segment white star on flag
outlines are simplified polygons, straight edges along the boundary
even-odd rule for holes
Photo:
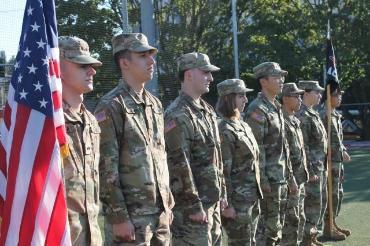
[[[35,31],[39,32],[38,31],[39,27],[40,28],[39,24],[38,26],[35,20],[35,23],[33,25],[29,25],[32,27],[32,32]]]
[[[18,46],[18,51],[11,68],[12,74],[8,88],[7,102],[1,104],[4,108],[4,117],[0,119],[0,238],[0,246],[11,245],[41,245],[72,246],[71,241],[65,188],[62,165],[62,161],[68,154],[67,138],[63,113],[62,88],[60,73],[57,20],[55,12],[55,0],[15,0],[7,2],[24,2],[23,21]],[[12,22],[10,18],[7,24],[11,27]],[[12,40],[15,44],[18,40]]]
[[[17,61],[14,66],[15,70],[19,68],[19,62]]]
[[[43,85],[42,86],[38,80],[37,83],[38,84],[33,84],[35,87],[35,91],[39,90],[41,93],[41,89]]]
[[[33,14],[33,9],[34,11],[33,7],[32,9],[30,5],[27,11],[28,15],[29,16]]]
[[[24,57],[26,57],[26,56],[30,57],[31,50],[27,49],[29,48],[27,46],[26,50],[22,51],[24,52]]]
[[[41,38],[39,42],[35,42],[38,44],[38,48],[40,48],[44,49],[44,47],[46,43],[44,42],[43,41]]]
[[[42,107],[46,108],[47,101],[45,101],[44,97],[43,100],[38,102],[41,104],[40,107],[41,109]]]
[[[49,61],[47,57],[46,56],[43,60],[42,58],[43,64],[44,65],[48,65],[49,63]]]
[[[28,94],[23,88],[22,92],[18,93],[20,94],[20,99],[24,98],[25,99],[26,99],[26,95]]]
[[[35,74],[37,69],[39,68],[35,67],[32,63],[31,67],[26,67],[29,69],[29,73],[31,73]]]

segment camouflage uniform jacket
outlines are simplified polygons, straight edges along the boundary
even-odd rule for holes
[[[308,181],[308,173],[306,160],[306,156],[304,148],[304,144],[302,131],[300,127],[300,120],[293,115],[290,115],[283,109],[284,120],[287,140],[289,145],[289,157],[293,170],[294,176],[296,180],[298,185],[299,185]]]
[[[74,113],[68,104],[63,103],[64,114],[68,145],[70,154],[63,161],[63,170],[66,190],[68,211],[68,217],[70,226],[72,243],[75,245],[83,245],[89,241],[92,245],[101,245],[101,235],[98,224],[99,202],[99,147],[100,129],[94,116],[82,106],[81,108],[82,114]]]
[[[228,119],[224,118],[220,121],[219,126],[221,141],[222,154],[224,169],[224,173],[227,190],[229,206],[233,206],[233,202],[255,201],[262,197],[262,192],[260,186],[259,161],[259,148],[251,129],[248,124],[238,119]]]
[[[331,122],[332,120],[331,129],[331,149],[332,161],[337,162],[343,162],[343,154],[346,149],[344,145],[343,144],[343,135],[342,124],[341,120],[342,116],[339,112],[334,109],[332,113],[331,114]],[[327,108],[325,105],[320,112],[320,116],[323,122],[325,127],[327,128],[328,123],[327,114]]]
[[[169,176],[166,157],[164,136],[163,109],[159,100],[144,89],[142,100],[126,82],[121,80],[117,87],[102,97],[95,111],[95,115],[101,127],[101,155],[100,168],[102,197],[107,207],[107,218],[110,223],[120,223],[130,220],[131,215],[142,215],[155,214],[163,210],[170,212],[174,204],[169,185]]]
[[[200,98],[200,103],[196,103],[194,99],[182,92],[168,108],[165,113],[165,136],[171,179],[171,188],[175,196],[176,204],[186,208],[190,214],[195,214],[205,209],[217,202],[222,198],[226,198],[226,189],[223,174],[223,169],[219,134],[217,124],[216,114],[211,106]]]
[[[286,183],[287,179],[293,177],[293,172],[288,162],[288,150],[289,150],[287,142],[285,138],[284,119],[280,104],[275,100],[273,105],[263,93],[259,93],[256,99],[252,101],[248,108],[245,116],[245,120],[250,126],[259,146],[260,154],[260,169],[261,183],[262,187],[269,186],[269,184],[281,184]]]
[[[324,164],[326,158],[327,148],[327,136],[325,128],[322,122],[318,113],[314,109],[310,108],[303,104],[296,114],[301,123],[301,128],[303,135],[306,156],[307,162],[307,166],[309,173],[310,177],[316,175],[313,167],[321,171],[327,168]]]

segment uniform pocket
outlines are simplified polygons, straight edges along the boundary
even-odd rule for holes
[[[67,140],[69,151],[69,156],[65,159],[67,159],[67,162],[72,166],[68,168],[70,168],[74,169],[74,172],[80,174],[84,173],[83,172],[82,164],[82,160],[80,157],[78,151],[78,147],[74,145],[80,143],[80,138],[78,137],[78,133],[76,127],[72,125],[72,126],[67,125],[66,129],[67,135]]]

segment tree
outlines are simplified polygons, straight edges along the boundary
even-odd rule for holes
[[[119,0],[112,0],[108,1],[100,0],[60,0],[56,2],[58,26],[59,35],[68,35],[77,36],[85,40],[89,43],[91,53],[103,62],[103,67],[98,69],[95,79],[95,91],[89,96],[95,99],[99,97],[114,87],[118,78],[118,74],[115,67],[112,56],[111,39],[116,30],[119,30],[120,25]]]
[[[272,0],[251,0],[249,1],[238,1],[237,9],[240,68],[242,75],[252,87],[258,88],[256,82],[250,75],[254,66],[265,61],[275,61],[290,72],[286,81],[295,82],[301,79],[309,79],[322,80],[323,67],[325,63],[326,29],[327,20],[331,19],[332,34],[337,60],[339,76],[344,89],[357,81],[368,83],[370,45],[369,41],[370,15],[370,1],[332,0],[327,1],[317,0],[292,1]],[[228,78],[234,78],[231,19],[231,1],[207,0],[155,0],[155,17],[158,31],[159,51],[157,59],[161,98],[165,105],[176,96],[180,85],[176,77],[176,58],[181,54],[194,51],[207,53],[214,64],[221,67],[221,71],[214,74],[216,83]],[[115,85],[118,75],[114,68],[111,52],[111,38],[115,32],[119,32],[121,27],[120,14],[120,0],[59,0],[57,6],[58,21],[60,33],[64,35],[76,35],[87,40],[91,46],[93,52],[97,54],[104,64],[103,68],[98,70],[96,95],[99,96]],[[140,31],[140,0],[129,0],[129,21],[136,31]],[[217,97],[214,85],[206,99],[214,103]],[[369,101],[370,90],[361,97],[361,101]]]

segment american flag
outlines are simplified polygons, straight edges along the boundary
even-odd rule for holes
[[[4,121],[0,128],[0,214],[2,218],[1,226],[0,245],[71,245],[64,186],[61,167],[63,155],[66,155],[66,139],[62,107],[60,74],[59,69],[59,54],[54,0],[27,0],[24,15],[19,47],[9,88],[8,96],[4,111]]]

